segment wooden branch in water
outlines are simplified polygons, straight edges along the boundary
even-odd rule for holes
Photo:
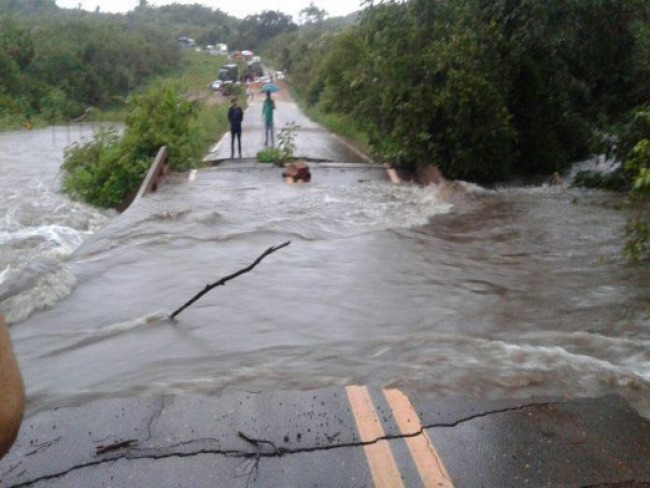
[[[224,285],[229,281],[237,277],[250,271],[255,267],[267,256],[289,245],[292,241],[288,241],[284,243],[276,246],[270,247],[255,260],[251,265],[223,278],[216,282],[208,285],[200,292],[178,309],[171,314],[170,318],[173,320],[179,314],[209,291],[217,286]]]

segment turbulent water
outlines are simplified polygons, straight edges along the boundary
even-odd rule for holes
[[[54,127],[44,130],[0,133],[0,229],[0,311],[4,312],[9,322],[16,322],[25,318],[36,309],[46,307],[70,294],[77,280],[66,266],[67,258],[86,238],[103,225],[113,213],[101,212],[83,205],[74,203],[60,193],[59,168],[63,161],[63,151],[66,146],[92,137],[93,125],[68,127]]]
[[[56,191],[64,134],[51,130],[1,135],[0,235],[2,244],[0,292],[28,389],[30,411],[107,396],[191,391],[212,394],[227,390],[300,389],[357,383],[399,387],[411,392],[489,398],[552,395],[571,397],[618,393],[650,417],[650,276],[621,259],[622,230],[627,216],[617,196],[544,187],[485,190],[468,184],[450,194],[434,187],[391,186],[379,170],[314,168],[312,184],[287,187],[272,169],[204,170],[191,182],[182,174],[117,218],[70,202]],[[289,240],[291,245],[269,256],[252,271],[212,291],[172,322],[165,317],[207,284],[247,266],[269,246]]]

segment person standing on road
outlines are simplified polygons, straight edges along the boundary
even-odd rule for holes
[[[239,158],[242,158],[241,143],[241,135],[242,129],[241,125],[243,120],[243,110],[238,106],[238,102],[237,98],[233,98],[231,107],[229,108],[228,115],[228,119],[230,124],[231,138],[231,159],[234,158],[234,149],[235,139],[237,137]]]
[[[275,109],[275,105],[274,101],[271,97],[270,92],[267,92],[266,97],[263,104],[262,111],[262,118],[264,122],[265,126],[265,147],[268,147],[269,143],[269,136],[270,134],[271,147],[274,147],[274,134],[273,113]]]

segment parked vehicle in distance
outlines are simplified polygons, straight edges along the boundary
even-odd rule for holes
[[[232,63],[228,64],[225,64],[220,68],[217,74],[217,79],[210,84],[210,88],[216,91],[221,91],[224,95],[228,95],[235,90],[234,85],[240,85],[239,76],[239,65]]]
[[[224,65],[219,69],[218,73],[217,78],[223,82],[234,82],[239,80],[238,72],[239,74],[239,68],[237,64],[232,63]]]
[[[255,78],[260,77],[264,74],[262,65],[260,61],[250,61],[247,66],[246,74],[250,80]]]

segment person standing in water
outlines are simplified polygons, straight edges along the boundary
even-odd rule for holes
[[[241,135],[242,129],[241,125],[243,120],[243,111],[238,105],[237,98],[233,98],[231,107],[229,108],[228,115],[228,119],[230,124],[231,138],[231,159],[234,158],[235,139],[237,137],[239,158],[242,158],[241,143]]]
[[[268,147],[269,143],[269,136],[270,134],[271,147],[274,147],[274,134],[273,113],[275,109],[275,105],[274,101],[271,97],[270,92],[267,92],[266,97],[263,104],[262,111],[262,118],[264,122],[265,128],[265,147]]]

